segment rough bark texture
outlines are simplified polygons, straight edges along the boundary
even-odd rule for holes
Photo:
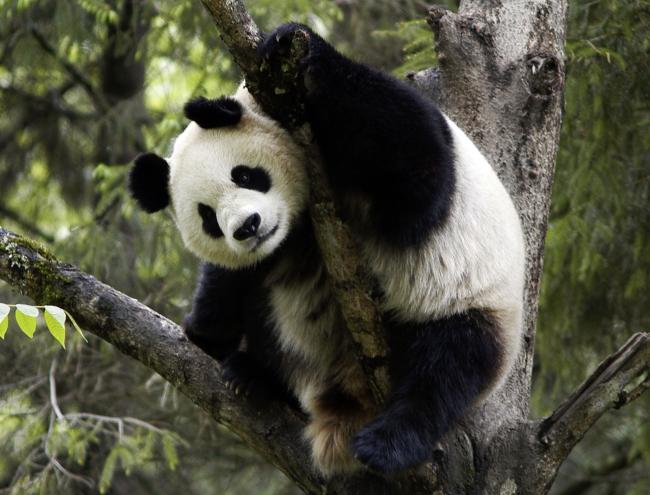
[[[523,427],[528,417],[530,382],[532,370],[535,324],[544,245],[556,153],[558,149],[564,79],[564,42],[567,4],[565,0],[462,1],[457,15],[440,8],[431,8],[429,21],[436,35],[440,67],[413,76],[414,84],[431,97],[471,137],[495,168],[511,194],[522,219],[527,249],[526,313],[524,347],[517,366],[506,386],[467,421],[467,428],[455,433],[451,447],[462,458],[462,448],[468,448],[471,454],[465,469],[473,474],[460,481],[483,487],[486,493],[535,493],[523,488],[530,485],[530,473],[521,469],[521,460],[527,456],[521,449]],[[451,490],[461,492],[464,487],[457,485]]]
[[[230,428],[295,481],[306,493],[331,494],[546,494],[561,463],[587,430],[607,409],[624,406],[650,387],[650,334],[636,334],[616,353],[606,359],[593,374],[555,413],[542,421],[529,419],[528,408],[538,290],[555,155],[558,143],[564,70],[563,52],[566,0],[476,0],[462,2],[458,15],[434,8],[430,19],[438,40],[441,67],[411,76],[414,84],[435,100],[471,136],[494,165],[515,199],[523,220],[528,251],[526,338],[520,361],[504,390],[468,416],[463,425],[449,434],[436,452],[434,466],[388,481],[367,473],[326,482],[311,470],[308,451],[301,438],[305,419],[280,404],[259,407],[230,393],[223,385],[219,365],[188,342],[178,327],[152,310],[68,265],[62,264],[33,242],[0,228],[0,277],[40,303],[56,304],[70,310],[85,328],[161,374],[218,421]],[[375,310],[363,290],[364,277],[344,226],[337,220],[327,188],[319,176],[317,153],[310,147],[314,197],[311,204],[319,241],[336,285],[347,278],[361,285],[339,290],[339,297],[348,308],[352,334],[355,326],[374,340],[379,324],[365,320]],[[240,2],[229,0],[202,0],[214,18],[237,63],[254,79],[254,95],[273,114],[285,108],[299,119],[301,109],[289,98],[275,99],[273,88],[290,87],[296,79],[289,69],[286,77],[262,71],[253,54],[260,35]],[[297,134],[299,140],[308,146],[308,131],[302,128]],[[361,345],[361,355],[372,356],[372,344]],[[342,256],[346,260],[342,273],[337,272]],[[360,310],[357,297],[371,307]],[[300,56],[299,41],[292,56]],[[369,371],[370,380],[380,380]]]

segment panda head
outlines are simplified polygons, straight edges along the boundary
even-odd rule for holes
[[[243,85],[233,97],[223,97],[215,100],[195,99],[185,105],[185,115],[192,121],[175,141],[171,155],[167,160],[150,152],[137,157],[131,170],[129,184],[132,195],[144,210],[151,213],[161,210],[171,204],[177,226],[188,249],[205,261],[232,269],[252,265],[271,254],[279,247],[306,206],[308,185],[302,150],[279,124],[262,113]]]

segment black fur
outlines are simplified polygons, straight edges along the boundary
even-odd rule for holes
[[[202,228],[205,233],[211,237],[217,239],[224,236],[224,234],[218,222],[215,210],[209,206],[199,202],[197,206],[198,213],[202,220]]]
[[[240,187],[265,193],[269,191],[271,187],[271,179],[268,173],[262,167],[252,167],[244,165],[236,165],[231,171],[231,175],[232,181]]]
[[[265,400],[272,397],[284,399],[295,405],[295,400],[284,385],[281,377],[282,351],[276,341],[267,320],[269,310],[266,291],[261,287],[261,280],[268,271],[268,266],[264,263],[254,267],[237,270],[228,270],[209,264],[202,264],[198,287],[195,294],[192,311],[184,320],[184,330],[189,340],[224,365],[224,379],[232,389],[257,400]]]
[[[207,263],[202,264],[201,271],[190,314],[186,316],[184,323],[185,332],[190,340],[215,359],[221,361],[239,348],[242,339],[247,332],[255,332],[255,339],[247,339],[250,344],[247,349],[253,352],[258,347],[266,347],[258,344],[269,341],[259,329],[266,328],[264,322],[268,320],[267,286],[287,283],[313,275],[320,265],[316,243],[312,231],[308,216],[305,215],[299,219],[280,249],[266,260],[254,266],[235,270],[230,270]],[[281,265],[285,269],[280,272],[274,269]]]
[[[228,356],[223,362],[223,378],[227,387],[238,395],[246,396],[256,402],[261,403],[277,398],[286,398],[289,394],[277,373],[279,362],[275,362],[273,366],[268,362],[255,357],[253,353],[237,351]]]
[[[234,99],[229,97],[223,97],[216,99],[207,99],[203,97],[198,97],[187,102],[184,107],[184,113],[187,118],[195,122],[202,128],[207,129],[236,125],[240,121],[242,114],[242,107],[240,103]]]
[[[305,75],[307,117],[323,157],[326,170],[335,191],[341,196],[352,193],[370,201],[370,226],[372,233],[395,246],[402,247],[418,244],[428,237],[430,231],[443,223],[449,212],[455,185],[453,153],[448,126],[439,110],[414,89],[384,73],[347,59],[307,27],[297,24],[285,24],[266,37],[259,52],[273,65],[276,51],[280,54],[297,29],[309,32],[309,53],[303,64]],[[349,216],[354,225],[355,216],[353,211]]]
[[[163,209],[169,205],[170,201],[170,197],[168,189],[169,177],[169,166],[165,159],[153,153],[145,153],[140,155],[134,160],[134,164],[129,175],[129,188],[132,195],[136,200],[142,209],[149,213],[153,213]]]
[[[293,356],[286,356],[276,339],[268,317],[270,310],[268,289],[269,285],[294,283],[298,280],[313,276],[321,268],[321,261],[309,217],[306,213],[299,218],[281,247],[268,259],[252,267],[236,270],[228,270],[208,263],[202,264],[200,277],[195,294],[191,313],[184,318],[184,328],[188,339],[224,365],[224,379],[235,389],[239,388],[245,394],[258,399],[281,398],[289,402],[295,409],[299,407],[295,398],[287,388],[284,378]],[[324,275],[317,283],[325,283]]]
[[[195,294],[192,311],[186,318],[184,324],[186,334],[190,340],[211,356],[220,361],[238,349],[243,336],[242,318],[246,311],[249,304],[248,297],[258,283],[258,275],[254,269],[228,270],[209,264],[202,264],[198,286]]]
[[[394,473],[430,460],[434,444],[455,424],[460,420],[476,398],[490,384],[497,374],[503,357],[497,322],[489,313],[471,309],[465,313],[424,324],[405,325],[388,323],[389,341],[391,352],[390,375],[394,384],[384,412],[356,435],[353,441],[353,448],[359,460],[374,470],[384,473]]]
[[[358,413],[360,409],[360,404],[358,400],[344,391],[337,385],[334,385],[318,397],[318,403],[317,407],[322,411],[339,416],[351,416]]]
[[[307,115],[321,152],[329,180],[358,236],[376,236],[393,248],[419,245],[447,220],[455,190],[452,134],[439,109],[408,86],[387,75],[343,57],[317,35],[302,25],[286,24],[265,39],[259,52],[271,65],[299,28],[309,33],[309,54],[303,62],[306,89],[305,100]],[[456,423],[494,379],[503,360],[497,323],[487,312],[472,311],[423,324],[399,324],[386,315],[391,360],[390,367],[392,390],[384,411],[355,435],[352,447],[356,456],[369,467],[384,473],[398,472],[430,459],[435,443]],[[269,327],[268,286],[290,284],[305,277],[314,277],[323,265],[306,215],[294,226],[283,246],[266,261],[249,270],[227,271],[206,265],[186,328],[189,338],[217,359],[225,360],[226,376],[236,389],[248,391],[259,376],[280,384],[280,372],[299,356],[284,354]],[[333,410],[355,409],[355,399],[334,389],[324,396],[323,407]],[[366,203],[368,215],[359,215],[354,202]],[[316,307],[308,318],[319,319],[326,308]],[[197,107],[202,116],[210,105],[201,102]]]

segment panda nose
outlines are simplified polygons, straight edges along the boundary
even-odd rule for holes
[[[233,233],[233,237],[238,241],[242,241],[251,237],[255,235],[261,222],[261,218],[259,214],[255,213],[248,217],[238,229]]]

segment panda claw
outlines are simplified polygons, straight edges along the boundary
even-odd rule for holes
[[[268,384],[255,365],[244,353],[238,352],[227,359],[224,363],[223,375],[225,387],[237,397],[242,397],[259,399],[263,401],[268,399],[271,395]]]
[[[260,47],[260,53],[262,57],[268,59],[279,56],[283,57],[287,56],[296,33],[301,32],[305,33],[309,38],[311,31],[307,26],[295,23],[287,23],[276,28],[262,43]]]

